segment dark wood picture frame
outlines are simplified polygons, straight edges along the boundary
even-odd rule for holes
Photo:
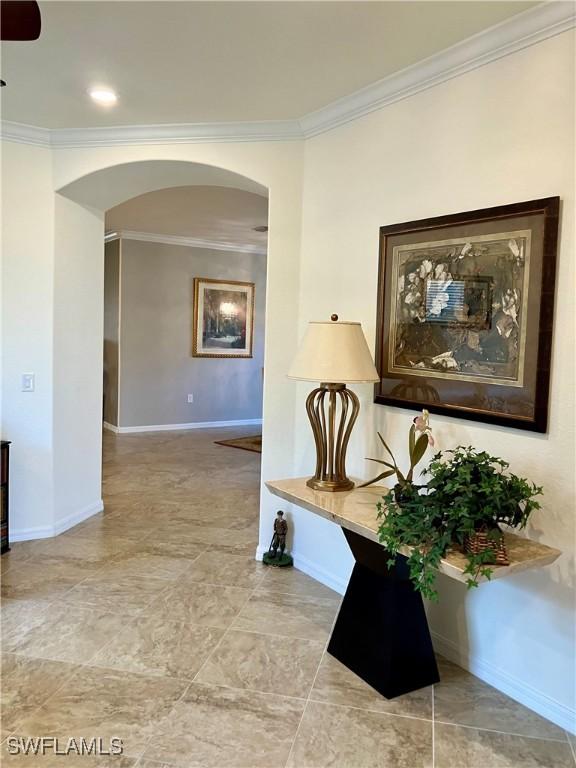
[[[416,410],[424,407],[434,413],[544,433],[547,429],[560,197],[535,200],[380,227],[376,365],[381,378],[375,386],[374,403]],[[442,353],[442,344],[449,338],[454,346]],[[437,300],[438,291],[447,291]],[[514,297],[511,309],[508,297]]]

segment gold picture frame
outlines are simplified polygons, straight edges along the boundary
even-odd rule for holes
[[[194,278],[193,333],[192,357],[217,358],[253,358],[255,284],[251,282],[205,278]]]

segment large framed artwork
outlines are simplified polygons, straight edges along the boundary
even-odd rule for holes
[[[559,207],[559,197],[555,197],[382,227],[380,231],[380,250],[376,360],[381,379],[375,389],[375,402],[413,409],[427,408],[432,412],[545,433],[547,424]]]
[[[197,357],[228,358],[251,358],[253,347],[254,304],[255,287],[253,283],[199,278],[194,278],[194,304],[193,345],[192,356]]]

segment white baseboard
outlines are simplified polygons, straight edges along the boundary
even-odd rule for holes
[[[290,553],[293,558],[295,567],[321,583],[342,595],[346,591],[347,581],[336,575],[321,568],[307,558],[299,555],[297,551],[291,549]],[[263,557],[264,553],[268,551],[268,546],[262,545],[258,545],[256,552],[255,559],[261,561]]]
[[[95,502],[68,516],[60,520],[53,526],[14,529],[10,530],[9,537],[11,542],[25,541],[37,539],[50,538],[58,535],[100,512],[105,508],[101,498]]]
[[[511,698],[550,721],[570,732],[575,734],[576,712],[491,664],[475,656],[452,641],[440,635],[436,632],[431,631],[434,648],[438,653]]]
[[[118,427],[103,421],[103,427],[117,434],[124,434],[148,432],[189,430],[196,429],[203,429],[246,426],[257,425],[262,425],[262,419],[247,419],[243,420],[218,421],[210,422],[198,422],[178,424],[149,425]]]
[[[470,654],[469,650],[461,648],[453,642],[435,632],[431,632],[434,648],[438,653],[511,698],[571,733],[575,733],[576,712],[489,663]],[[344,594],[347,586],[347,581],[324,569],[292,550],[295,567],[340,594]],[[256,559],[260,561],[267,550],[266,546],[259,545],[256,552]]]

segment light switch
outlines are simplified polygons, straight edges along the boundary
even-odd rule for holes
[[[35,386],[35,374],[31,373],[23,373],[22,376],[22,381],[21,388],[23,392],[34,392]]]
[[[194,402],[194,398],[193,394],[188,394],[187,398],[187,402],[190,404]]]

